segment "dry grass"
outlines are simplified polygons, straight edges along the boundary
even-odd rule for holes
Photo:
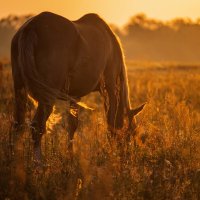
[[[74,141],[75,147],[74,159],[70,160],[66,147],[67,139],[66,131],[67,127],[66,113],[63,109],[66,103],[58,102],[58,106],[48,123],[48,133],[43,137],[42,145],[45,167],[40,171],[35,170],[32,154],[32,142],[28,126],[21,135],[10,138],[12,133],[11,126],[13,107],[13,94],[10,68],[4,68],[0,75],[0,199],[24,199],[28,200],[37,199],[60,200],[83,199],[90,200],[95,199],[138,200],[200,200],[200,170],[200,123],[200,68],[196,66],[183,66],[149,65],[149,67],[141,67],[129,63],[129,77],[131,100],[133,107],[147,101],[147,105],[142,113],[137,117],[138,125],[138,133],[136,137],[132,137],[130,144],[123,143],[120,150],[114,144],[110,146],[107,139],[107,132],[104,113],[102,113],[102,101],[99,95],[93,94],[84,99],[90,106],[95,107],[95,111],[81,111],[80,124]],[[27,119],[27,125],[34,114],[33,107],[29,104]]]

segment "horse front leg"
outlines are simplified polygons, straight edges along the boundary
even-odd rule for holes
[[[41,142],[42,136],[46,131],[46,122],[52,111],[53,107],[53,105],[47,105],[40,103],[39,104],[37,110],[32,122],[31,127],[32,138],[34,143],[33,148],[34,155],[34,159],[37,163],[41,163],[42,156],[41,147]]]

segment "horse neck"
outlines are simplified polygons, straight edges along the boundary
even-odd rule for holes
[[[121,78],[122,90],[122,96],[124,109],[126,114],[131,110],[131,107],[129,95],[129,88],[127,74],[126,66],[123,60],[122,73],[120,74],[122,74]]]

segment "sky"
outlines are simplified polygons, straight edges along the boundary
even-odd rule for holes
[[[200,17],[200,0],[0,0],[0,18],[5,17],[10,14],[37,14],[43,11],[50,11],[64,16],[71,20],[75,20],[79,18],[83,15],[90,12],[96,13],[103,17],[107,22],[121,26],[128,22],[131,17],[139,13],[145,13],[148,17],[158,19],[164,20],[168,20],[179,17],[188,17],[194,20]]]

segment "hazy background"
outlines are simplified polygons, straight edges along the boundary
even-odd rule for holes
[[[47,10],[64,16],[72,20],[76,20],[86,13],[91,12],[97,13],[105,19],[111,26],[115,32],[121,39],[127,60],[140,61],[147,61],[185,63],[200,63],[200,0],[170,0],[166,1],[160,0],[108,0],[76,0],[72,1],[66,0],[45,0],[41,1],[37,0],[8,0],[1,3],[0,12],[0,57],[5,59],[10,57],[10,42],[13,35],[21,24],[31,16]]]
[[[0,17],[4,17],[10,14],[28,14],[32,13],[36,14],[45,10],[55,12],[68,18],[73,20],[77,19],[82,15],[89,12],[93,12],[97,13],[107,20],[109,23],[113,23],[118,25],[122,25],[126,23],[130,17],[139,13],[144,13],[151,18],[154,18],[164,20],[169,20],[173,18],[180,17],[189,17],[195,19],[199,17],[200,5],[200,0],[72,0],[33,0],[5,0],[7,1],[0,0]]]

